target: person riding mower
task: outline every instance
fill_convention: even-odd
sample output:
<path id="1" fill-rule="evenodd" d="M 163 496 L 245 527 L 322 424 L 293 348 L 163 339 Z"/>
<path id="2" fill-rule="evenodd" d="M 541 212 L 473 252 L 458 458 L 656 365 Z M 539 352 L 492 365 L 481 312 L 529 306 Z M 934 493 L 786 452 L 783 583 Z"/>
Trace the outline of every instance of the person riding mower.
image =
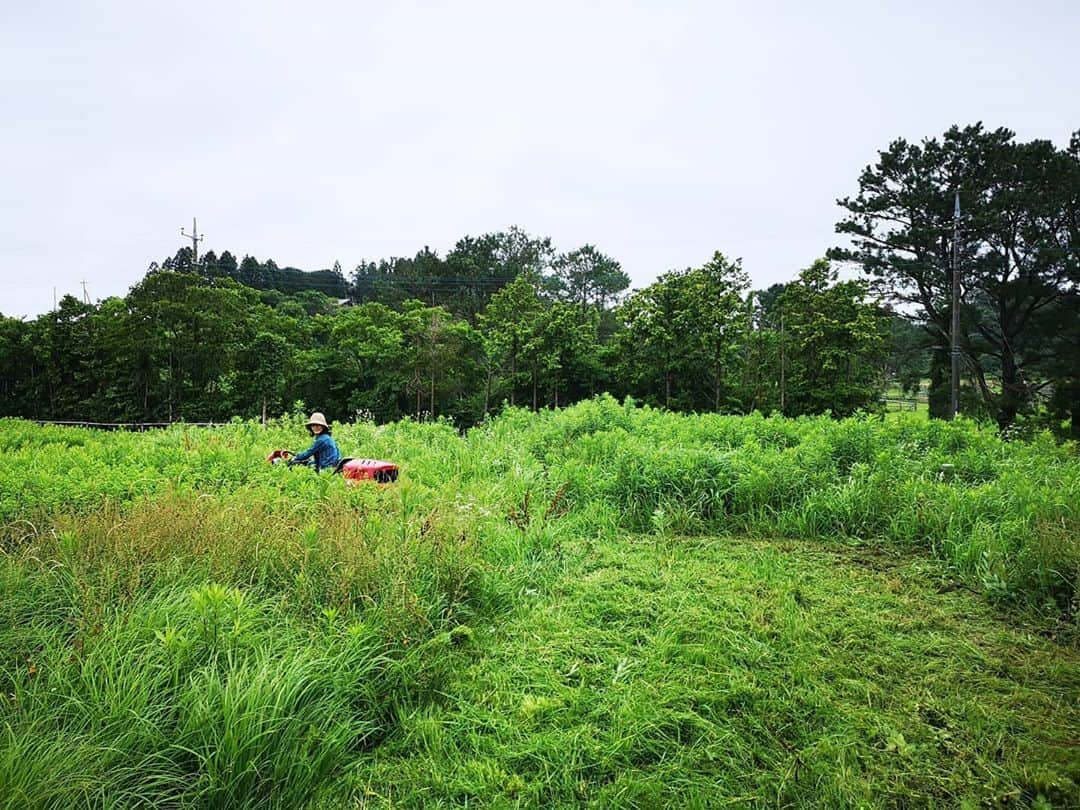
<path id="1" fill-rule="evenodd" d="M 306 465 L 315 467 L 317 472 L 328 468 L 352 481 L 373 480 L 384 485 L 396 481 L 398 474 L 398 466 L 390 462 L 373 459 L 342 458 L 337 445 L 331 435 L 331 429 L 322 413 L 317 412 L 312 414 L 307 424 L 308 431 L 315 437 L 315 441 L 307 450 L 295 454 L 285 448 L 272 451 L 267 459 L 270 464 L 277 464 L 284 460 L 288 466 Z"/>
<path id="2" fill-rule="evenodd" d="M 308 431 L 314 438 L 312 445 L 306 450 L 291 456 L 286 462 L 290 466 L 304 464 L 313 465 L 318 473 L 327 468 L 335 471 L 341 458 L 339 449 L 331 434 L 331 429 L 322 413 L 316 412 L 311 415 L 306 425 Z"/>

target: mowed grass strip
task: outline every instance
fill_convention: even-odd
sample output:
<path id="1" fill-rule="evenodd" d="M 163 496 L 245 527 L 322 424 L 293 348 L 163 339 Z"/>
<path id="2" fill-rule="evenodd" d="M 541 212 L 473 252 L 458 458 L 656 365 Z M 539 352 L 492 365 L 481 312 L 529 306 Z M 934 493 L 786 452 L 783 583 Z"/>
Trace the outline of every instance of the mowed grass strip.
<path id="1" fill-rule="evenodd" d="M 941 592 L 931 567 L 911 556 L 884 564 L 798 542 L 709 539 L 659 541 L 650 537 L 582 546 L 554 585 L 524 590 L 518 610 L 453 653 L 454 676 L 439 701 L 407 710 L 390 740 L 357 764 L 348 796 L 335 789 L 323 797 L 327 807 L 349 800 L 361 806 L 403 806 L 797 807 L 1068 807 L 1080 805 L 1080 651 L 1012 626 L 977 597 L 963 591 Z"/>

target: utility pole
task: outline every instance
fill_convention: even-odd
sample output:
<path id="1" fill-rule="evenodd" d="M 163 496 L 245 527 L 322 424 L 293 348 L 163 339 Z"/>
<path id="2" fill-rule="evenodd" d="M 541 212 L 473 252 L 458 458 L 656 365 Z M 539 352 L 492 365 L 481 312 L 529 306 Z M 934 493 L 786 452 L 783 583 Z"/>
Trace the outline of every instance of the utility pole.
<path id="1" fill-rule="evenodd" d="M 197 233 L 197 221 L 193 216 L 193 229 L 191 234 L 187 234 L 182 226 L 181 229 L 181 235 L 192 240 L 192 251 L 193 255 L 192 262 L 193 266 L 198 266 L 198 242 L 204 240 L 204 236 Z"/>
<path id="2" fill-rule="evenodd" d="M 87 282 L 84 280 L 80 282 L 83 290 L 83 294 L 84 302 L 89 305 L 90 301 L 87 290 Z"/>
<path id="3" fill-rule="evenodd" d="M 952 300 L 950 345 L 951 365 L 951 386 L 950 419 L 955 419 L 959 411 L 959 384 L 960 350 L 959 336 L 960 328 L 960 309 L 961 293 L 958 245 L 960 214 L 960 203 L 959 192 L 956 190 L 955 197 L 952 247 Z"/>

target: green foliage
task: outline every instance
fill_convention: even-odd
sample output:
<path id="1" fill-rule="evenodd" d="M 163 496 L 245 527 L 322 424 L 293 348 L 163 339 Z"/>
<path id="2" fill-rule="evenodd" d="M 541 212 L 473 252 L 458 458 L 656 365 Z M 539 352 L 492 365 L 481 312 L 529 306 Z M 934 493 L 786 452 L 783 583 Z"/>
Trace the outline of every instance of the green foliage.
<path id="1" fill-rule="evenodd" d="M 881 311 L 883 340 L 888 353 L 884 363 L 885 376 L 897 384 L 901 392 L 914 396 L 918 391 L 931 363 L 930 336 L 926 331 L 899 314 L 888 309 Z"/>
<path id="2" fill-rule="evenodd" d="M 959 193 L 962 217 L 956 247 L 964 289 L 959 340 L 964 354 L 965 376 L 1002 428 L 1010 426 L 1021 412 L 1034 406 L 1047 382 L 1072 380 L 1078 364 L 1076 339 L 1050 337 L 1074 324 L 1080 272 L 1078 213 L 1080 209 L 1080 137 L 1074 137 L 1069 149 L 1058 149 L 1049 141 L 1018 142 L 1010 129 L 987 130 L 981 125 L 950 128 L 941 139 L 929 138 L 916 145 L 899 138 L 860 174 L 858 195 L 839 201 L 847 213 L 836 229 L 852 238 L 852 247 L 832 250 L 830 256 L 859 262 L 881 291 L 899 302 L 916 305 L 940 346 L 949 345 L 952 312 L 951 299 L 955 193 Z"/>
<path id="3" fill-rule="evenodd" d="M 625 391 L 650 403 L 681 410 L 732 412 L 776 409 L 790 416 L 828 411 L 839 417 L 875 407 L 884 382 L 880 363 L 885 350 L 877 309 L 866 301 L 866 288 L 856 281 L 838 282 L 836 271 L 823 259 L 801 273 L 797 281 L 766 292 L 748 296 L 749 280 L 739 261 L 731 262 L 719 253 L 699 269 L 663 274 L 656 283 L 631 295 L 618 311 L 626 329 L 616 336 L 618 375 Z"/>
<path id="4" fill-rule="evenodd" d="M 647 401 L 671 408 L 720 410 L 727 402 L 722 393 L 731 386 L 732 365 L 736 347 L 745 341 L 748 321 L 741 297 L 748 287 L 748 279 L 739 262 L 730 262 L 718 252 L 702 268 L 664 274 L 652 285 L 632 294 L 618 311 L 626 329 L 618 335 L 620 375 L 631 392 Z"/>
<path id="5" fill-rule="evenodd" d="M 551 271 L 554 253 L 550 243 L 513 228 L 506 232 L 462 239 L 445 260 L 426 248 L 413 259 L 357 268 L 355 306 L 339 306 L 340 290 L 273 281 L 299 272 L 247 256 L 239 265 L 227 251 L 219 258 L 211 251 L 196 265 L 189 248 L 152 270 L 125 296 L 89 306 L 67 295 L 56 310 L 29 323 L 4 318 L 0 323 L 0 415 L 60 420 L 119 421 L 206 421 L 281 415 L 290 400 L 304 399 L 334 417 L 366 412 L 385 422 L 409 414 L 418 419 L 446 416 L 470 426 L 501 407 L 503 399 L 559 406 L 595 393 L 608 383 L 601 356 L 603 310 L 629 282 L 616 263 L 589 245 L 562 257 L 583 291 L 573 305 L 559 299 Z M 339 265 L 334 267 L 334 284 L 345 284 Z M 615 328 L 608 312 L 605 336 Z"/>
<path id="6" fill-rule="evenodd" d="M 553 276 L 558 296 L 569 303 L 575 303 L 584 309 L 592 305 L 603 310 L 609 301 L 613 301 L 630 285 L 630 280 L 617 261 L 603 254 L 590 244 L 560 256 L 553 261 Z"/>
<path id="7" fill-rule="evenodd" d="M 972 422 L 676 415 L 601 397 L 561 411 L 509 410 L 462 435 L 449 422 L 335 425 L 334 435 L 346 454 L 394 459 L 404 471 L 394 486 L 350 486 L 338 477 L 265 464 L 266 448 L 296 443 L 305 417 L 136 434 L 0 423 L 0 754 L 0 806 L 338 806 L 357 803 L 692 803 L 710 796 L 837 806 L 911 801 L 948 804 L 1010 794 L 1066 804 L 1080 779 L 1065 743 L 1077 734 L 1075 658 L 1080 472 L 1074 449 L 1042 436 L 1011 444 Z M 1031 634 L 1031 626 L 1063 636 L 1054 644 Z M 799 538 L 756 542 L 746 536 Z"/>
<path id="8" fill-rule="evenodd" d="M 797 280 L 786 286 L 776 305 L 784 319 L 785 381 L 784 413 L 788 415 L 814 414 L 828 411 L 838 416 L 848 416 L 859 410 L 869 410 L 875 406 L 882 383 L 879 362 L 885 355 L 878 310 L 866 300 L 866 287 L 858 281 L 839 282 L 837 271 L 831 268 L 827 260 L 819 260 L 800 274 Z"/>
<path id="9" fill-rule="evenodd" d="M 186 247 L 180 249 L 175 255 L 152 267 L 152 272 L 197 273 L 207 279 L 231 279 L 245 286 L 260 290 L 274 291 L 287 295 L 295 295 L 310 306 L 318 307 L 325 306 L 325 301 L 344 298 L 348 295 L 348 286 L 338 262 L 334 268 L 307 272 L 291 267 L 280 268 L 271 258 L 262 263 L 251 256 L 246 256 L 238 265 L 234 256 L 227 250 L 219 257 L 211 250 L 202 255 L 197 266 L 193 264 L 191 249 Z"/>

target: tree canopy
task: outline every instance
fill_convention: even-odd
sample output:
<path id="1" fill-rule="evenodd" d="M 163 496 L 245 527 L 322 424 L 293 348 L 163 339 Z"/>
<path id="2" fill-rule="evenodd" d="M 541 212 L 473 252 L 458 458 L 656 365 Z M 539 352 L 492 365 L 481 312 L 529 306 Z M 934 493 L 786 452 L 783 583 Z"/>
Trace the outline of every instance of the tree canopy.
<path id="1" fill-rule="evenodd" d="M 1074 136 L 1068 148 L 1059 149 L 1045 139 L 1022 143 L 1007 129 L 988 130 L 979 124 L 949 129 L 941 139 L 929 138 L 918 144 L 896 139 L 858 179 L 858 195 L 838 201 L 846 213 L 836 230 L 851 237 L 851 246 L 831 250 L 832 258 L 857 262 L 878 290 L 901 305 L 912 305 L 940 352 L 950 339 L 954 198 L 958 192 L 962 211 L 956 246 L 962 290 L 960 342 L 963 348 L 966 380 L 1002 428 L 1011 425 L 1019 412 L 1037 405 L 1046 390 L 1069 384 L 1062 374 L 1062 354 L 1075 350 L 1069 340 L 1046 340 L 1045 335 L 1061 333 L 1077 315 L 1075 304 L 1080 276 L 1080 136 Z M 1066 365 L 1076 368 L 1080 359 L 1074 353 Z"/>
<path id="2" fill-rule="evenodd" d="M 240 252 L 208 250 L 197 259 L 188 247 L 152 266 L 126 296 L 88 304 L 66 295 L 51 312 L 29 321 L 0 317 L 0 414 L 55 419 L 173 421 L 275 416 L 301 401 L 338 419 L 449 418 L 472 425 L 503 406 L 556 407 L 605 391 L 663 407 L 690 411 L 848 414 L 880 407 L 881 392 L 891 381 L 913 391 L 929 377 L 931 413 L 938 413 L 947 381 L 955 194 L 959 190 L 962 212 L 956 247 L 963 280 L 960 340 L 964 355 L 963 409 L 1009 427 L 1020 415 L 1070 421 L 1076 436 L 1080 409 L 1080 132 L 1064 150 L 1046 141 L 1018 142 L 1012 131 L 975 124 L 917 143 L 894 140 L 858 178 L 858 193 L 838 202 L 844 212 L 836 230 L 850 240 L 785 282 L 754 292 L 742 262 L 717 251 L 698 266 L 661 273 L 654 282 L 634 291 L 620 262 L 591 243 L 560 253 L 549 239 L 517 228 L 460 238 L 444 257 L 426 245 L 412 256 L 360 261 L 348 277 L 336 259 L 328 269 L 306 272 Z M 857 264 L 863 280 L 841 279 L 844 264 Z"/>

